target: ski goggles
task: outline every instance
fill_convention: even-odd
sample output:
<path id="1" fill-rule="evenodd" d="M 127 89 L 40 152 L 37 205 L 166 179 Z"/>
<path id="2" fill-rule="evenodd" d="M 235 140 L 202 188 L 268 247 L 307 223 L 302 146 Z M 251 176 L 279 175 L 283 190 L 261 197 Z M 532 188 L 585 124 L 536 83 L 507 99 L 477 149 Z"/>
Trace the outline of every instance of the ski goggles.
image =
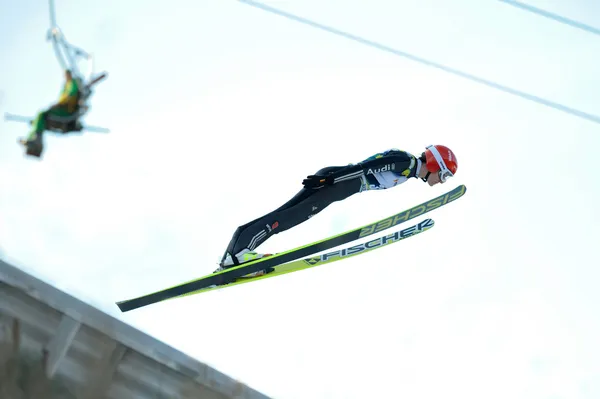
<path id="1" fill-rule="evenodd" d="M 431 145 L 425 148 L 431 151 L 440 168 L 441 169 L 437 172 L 441 183 L 446 183 L 447 179 L 453 176 L 453 173 L 448 169 L 443 160 L 441 155 L 435 146 Z"/>

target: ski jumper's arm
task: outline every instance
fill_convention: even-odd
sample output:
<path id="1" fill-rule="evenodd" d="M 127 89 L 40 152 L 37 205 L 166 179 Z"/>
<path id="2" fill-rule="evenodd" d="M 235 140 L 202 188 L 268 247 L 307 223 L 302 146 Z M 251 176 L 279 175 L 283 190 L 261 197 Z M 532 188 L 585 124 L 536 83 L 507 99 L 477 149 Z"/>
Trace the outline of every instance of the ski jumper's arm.
<path id="1" fill-rule="evenodd" d="M 359 163 L 350 165 L 330 175 L 330 179 L 333 179 L 333 184 L 346 180 L 366 175 L 370 172 L 375 172 L 383 168 L 387 168 L 408 178 L 416 176 L 417 163 L 415 156 L 407 152 L 396 149 L 392 149 L 381 153 L 376 154 Z"/>

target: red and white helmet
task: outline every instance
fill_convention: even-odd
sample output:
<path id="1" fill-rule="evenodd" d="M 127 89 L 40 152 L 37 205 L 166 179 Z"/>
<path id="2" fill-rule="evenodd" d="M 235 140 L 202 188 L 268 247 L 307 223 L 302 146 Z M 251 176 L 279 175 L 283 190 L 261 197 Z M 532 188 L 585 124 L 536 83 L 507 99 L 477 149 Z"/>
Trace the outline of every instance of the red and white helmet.
<path id="1" fill-rule="evenodd" d="M 425 167 L 429 173 L 438 173 L 441 182 L 444 183 L 448 178 L 453 176 L 456 172 L 458 167 L 456 156 L 448 147 L 441 145 L 431 145 L 426 148 L 425 154 L 426 162 Z"/>

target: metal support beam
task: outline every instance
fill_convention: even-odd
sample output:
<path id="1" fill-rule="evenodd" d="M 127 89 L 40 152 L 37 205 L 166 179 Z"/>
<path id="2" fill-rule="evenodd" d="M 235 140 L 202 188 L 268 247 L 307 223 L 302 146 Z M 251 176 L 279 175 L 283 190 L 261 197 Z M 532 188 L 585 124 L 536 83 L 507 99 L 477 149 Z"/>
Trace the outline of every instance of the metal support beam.
<path id="1" fill-rule="evenodd" d="M 72 342 L 80 326 L 79 322 L 65 315 L 62 318 L 57 330 L 55 334 L 48 344 L 46 345 L 45 350 L 47 356 L 46 371 L 46 376 L 51 379 L 54 375 Z"/>
<path id="2" fill-rule="evenodd" d="M 128 348 L 115 341 L 111 341 L 107 346 L 103 353 L 102 357 L 94 368 L 92 373 L 89 375 L 91 380 L 82 396 L 82 399 L 101 399 L 106 397 L 106 393 L 110 387 L 116 370 Z"/>

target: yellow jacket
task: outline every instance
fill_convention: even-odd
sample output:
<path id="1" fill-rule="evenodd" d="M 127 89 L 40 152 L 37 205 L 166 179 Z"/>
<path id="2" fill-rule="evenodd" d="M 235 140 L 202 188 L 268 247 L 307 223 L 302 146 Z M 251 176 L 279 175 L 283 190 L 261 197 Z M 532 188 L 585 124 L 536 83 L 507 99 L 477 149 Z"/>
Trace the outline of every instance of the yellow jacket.
<path id="1" fill-rule="evenodd" d="M 59 98 L 58 105 L 62 105 L 66 106 L 68 112 L 71 113 L 75 112 L 77 108 L 79 96 L 79 88 L 77 83 L 75 79 L 72 79 L 66 82 Z"/>

